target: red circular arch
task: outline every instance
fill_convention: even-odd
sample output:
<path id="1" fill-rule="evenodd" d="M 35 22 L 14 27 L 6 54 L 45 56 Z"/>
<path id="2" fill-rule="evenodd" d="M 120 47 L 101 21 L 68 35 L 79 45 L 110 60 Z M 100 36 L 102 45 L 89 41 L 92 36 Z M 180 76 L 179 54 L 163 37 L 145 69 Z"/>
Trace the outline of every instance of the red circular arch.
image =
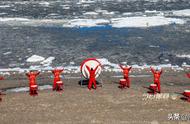
<path id="1" fill-rule="evenodd" d="M 95 58 L 89 58 L 87 59 L 86 59 L 81 63 L 80 70 L 83 76 L 84 76 L 82 72 L 82 68 L 84 64 L 88 61 L 93 60 L 99 63 L 101 68 L 101 66 L 102 66 L 100 62 Z"/>

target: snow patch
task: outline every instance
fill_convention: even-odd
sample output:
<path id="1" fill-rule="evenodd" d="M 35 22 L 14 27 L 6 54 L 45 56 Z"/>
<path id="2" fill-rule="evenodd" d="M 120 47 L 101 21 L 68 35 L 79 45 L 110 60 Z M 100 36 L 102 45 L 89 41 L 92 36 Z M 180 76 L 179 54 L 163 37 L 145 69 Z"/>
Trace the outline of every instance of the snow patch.
<path id="1" fill-rule="evenodd" d="M 18 87 L 20 88 L 9 89 L 5 92 L 28 92 L 29 91 L 29 87 Z M 39 86 L 38 88 L 39 90 L 52 89 L 52 86 L 50 85 L 42 85 L 44 86 Z"/>
<path id="2" fill-rule="evenodd" d="M 168 64 L 152 65 L 146 65 L 148 64 L 140 65 L 135 64 L 131 65 L 133 69 L 139 69 L 140 72 L 140 70 L 149 69 L 151 67 L 155 69 L 161 70 L 163 68 L 170 68 L 175 71 L 180 71 L 184 70 L 183 68 L 177 65 Z M 112 63 L 108 60 L 105 58 L 100 58 L 102 59 L 97 59 L 104 67 L 103 71 L 116 72 L 121 72 L 121 70 L 118 64 Z M 128 63 L 126 62 L 121 62 L 124 63 Z M 185 65 L 186 67 L 189 65 Z"/>
<path id="3" fill-rule="evenodd" d="M 131 75 L 128 77 L 151 77 L 153 75 Z M 122 78 L 124 76 L 122 75 L 118 75 L 116 76 L 111 76 L 117 78 Z"/>
<path id="4" fill-rule="evenodd" d="M 69 65 L 69 66 L 64 67 L 64 72 L 67 73 L 79 73 L 80 71 L 80 66 L 73 66 Z"/>
<path id="5" fill-rule="evenodd" d="M 21 87 L 19 88 L 9 89 L 5 92 L 25 92 L 29 91 L 29 87 Z"/>
<path id="6" fill-rule="evenodd" d="M 6 74 L 9 75 L 11 74 L 8 72 L 15 72 L 22 73 L 28 70 L 29 69 L 24 68 L 20 68 L 18 67 L 16 68 L 8 68 L 0 69 L 0 73 L 2 73 L 6 75 Z"/>
<path id="7" fill-rule="evenodd" d="M 132 68 L 140 69 L 144 69 L 149 68 L 151 67 L 147 65 L 140 65 L 142 66 L 135 64 L 134 65 L 133 63 Z"/>
<path id="8" fill-rule="evenodd" d="M 39 86 L 39 90 L 53 89 L 52 88 L 52 86 L 50 85 L 42 85 L 44 86 Z"/>

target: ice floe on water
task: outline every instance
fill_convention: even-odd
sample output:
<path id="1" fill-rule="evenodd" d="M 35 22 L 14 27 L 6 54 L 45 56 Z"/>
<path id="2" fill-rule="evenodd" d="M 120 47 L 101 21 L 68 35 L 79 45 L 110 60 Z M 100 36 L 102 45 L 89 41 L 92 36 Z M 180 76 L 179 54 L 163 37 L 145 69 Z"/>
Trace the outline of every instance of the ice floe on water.
<path id="1" fill-rule="evenodd" d="M 30 21 L 30 19 L 24 18 L 2 18 L 1 16 L 0 21 L 1 22 L 14 21 Z"/>
<path id="2" fill-rule="evenodd" d="M 55 61 L 55 57 L 49 57 L 40 63 L 45 66 L 50 66 L 52 63 L 54 59 Z"/>
<path id="3" fill-rule="evenodd" d="M 109 66 L 117 68 L 119 68 L 118 64 L 112 63 L 107 59 L 105 58 L 98 58 L 100 59 L 96 59 L 104 66 Z"/>
<path id="4" fill-rule="evenodd" d="M 100 14 L 103 15 L 114 15 L 116 13 L 112 11 L 110 12 L 107 10 L 98 9 L 96 10 L 95 11 L 95 12 Z"/>
<path id="5" fill-rule="evenodd" d="M 37 55 L 33 55 L 27 59 L 26 62 L 34 63 L 44 61 L 46 59 L 44 57 Z"/>
<path id="6" fill-rule="evenodd" d="M 149 45 L 150 48 L 159 48 L 161 46 L 157 45 Z"/>
<path id="7" fill-rule="evenodd" d="M 71 20 L 67 23 L 69 24 L 64 24 L 63 27 L 89 27 L 102 26 L 109 23 L 109 20 L 103 19 L 74 19 L 72 20 Z"/>
<path id="8" fill-rule="evenodd" d="M 9 5 L 0 5 L 0 8 L 8 8 L 12 6 Z"/>
<path id="9" fill-rule="evenodd" d="M 83 4 L 86 3 L 84 4 L 94 3 L 97 1 L 95 0 L 79 0 L 78 3 L 79 4 Z"/>
<path id="10" fill-rule="evenodd" d="M 182 65 L 182 67 L 186 67 L 186 68 L 190 69 L 190 65 L 189 65 L 185 62 L 183 62 Z"/>
<path id="11" fill-rule="evenodd" d="M 8 55 L 12 53 L 10 50 L 9 52 L 6 52 L 2 54 L 4 55 Z"/>
<path id="12" fill-rule="evenodd" d="M 8 72 L 1 72 L 1 71 L 0 69 L 0 74 L 4 76 L 7 75 L 9 76 L 11 74 Z"/>
<path id="13" fill-rule="evenodd" d="M 131 12 L 126 12 L 122 13 L 122 16 L 132 16 L 134 14 Z"/>
<path id="14" fill-rule="evenodd" d="M 31 57 L 27 58 L 26 62 L 31 63 L 38 63 L 44 66 L 50 66 L 52 63 L 54 59 L 55 61 L 55 57 L 49 57 L 45 59 L 44 57 L 37 55 L 32 55 Z M 31 68 L 38 68 L 41 66 L 39 65 L 35 65 L 31 66 Z"/>
<path id="15" fill-rule="evenodd" d="M 90 18 L 70 19 L 53 19 L 56 18 L 61 18 L 61 15 L 57 14 L 54 13 L 52 16 L 52 12 L 49 16 L 46 16 L 51 19 L 37 19 L 17 18 L 0 18 L 0 22 L 5 23 L 9 23 L 13 25 L 28 25 L 32 26 L 45 25 L 58 25 L 69 28 L 88 27 L 104 26 L 108 25 L 115 28 L 129 28 L 127 27 L 136 28 L 144 28 L 157 26 L 161 26 L 173 24 L 185 24 L 186 22 L 186 20 L 185 19 L 173 18 L 165 17 L 160 15 L 154 16 L 145 16 L 147 15 L 141 16 L 136 16 L 124 17 L 116 18 L 118 17 L 106 18 L 94 18 L 96 19 Z M 85 15 L 91 15 L 93 16 L 98 14 L 95 12 L 86 12 Z M 113 11 L 112 14 L 114 13 Z"/>
<path id="16" fill-rule="evenodd" d="M 0 14 L 1 15 L 6 15 L 8 13 L 3 12 L 1 13 Z"/>
<path id="17" fill-rule="evenodd" d="M 97 59 L 101 64 L 103 67 L 104 68 L 103 71 L 107 71 L 112 72 L 112 71 L 116 72 L 120 72 L 121 70 L 118 64 L 112 63 L 107 59 L 105 58 L 101 58 Z"/>
<path id="18" fill-rule="evenodd" d="M 172 11 L 173 15 L 176 16 L 180 16 L 189 17 L 190 15 L 190 9 L 185 9 L 183 10 L 176 10 Z"/>
<path id="19" fill-rule="evenodd" d="M 82 14 L 84 15 L 98 15 L 100 13 L 95 12 L 91 11 L 93 12 L 86 12 Z"/>
<path id="20" fill-rule="evenodd" d="M 73 62 L 69 62 L 70 65 L 74 65 L 76 63 L 72 61 Z"/>
<path id="21" fill-rule="evenodd" d="M 137 16 L 135 17 L 125 17 L 117 18 L 105 19 L 77 19 L 71 20 L 67 23 L 69 24 L 64 24 L 63 27 L 88 27 L 103 26 L 108 24 L 112 26 L 113 27 L 117 28 L 134 27 L 138 28 L 139 27 L 149 27 L 160 26 L 174 24 L 185 24 L 185 20 L 181 19 L 173 18 L 167 18 L 163 16 L 149 16 L 151 17 L 143 16 Z"/>
<path id="22" fill-rule="evenodd" d="M 46 1 L 43 1 L 38 3 L 41 5 L 46 6 L 48 7 L 50 4 L 50 3 Z"/>
<path id="23" fill-rule="evenodd" d="M 62 7 L 63 10 L 69 10 L 72 6 L 73 5 L 67 4 L 61 4 L 60 7 Z"/>
<path id="24" fill-rule="evenodd" d="M 182 19 L 171 18 L 167 18 L 163 16 L 156 16 L 148 17 L 144 16 L 146 17 L 138 16 L 140 17 L 129 17 L 119 18 L 115 18 L 111 20 L 112 24 L 112 27 L 120 28 L 127 27 L 147 27 L 160 26 L 174 24 L 183 24 L 186 22 Z"/>
<path id="25" fill-rule="evenodd" d="M 177 54 L 176 57 L 183 58 L 190 58 L 190 54 L 180 54 L 182 55 Z"/>

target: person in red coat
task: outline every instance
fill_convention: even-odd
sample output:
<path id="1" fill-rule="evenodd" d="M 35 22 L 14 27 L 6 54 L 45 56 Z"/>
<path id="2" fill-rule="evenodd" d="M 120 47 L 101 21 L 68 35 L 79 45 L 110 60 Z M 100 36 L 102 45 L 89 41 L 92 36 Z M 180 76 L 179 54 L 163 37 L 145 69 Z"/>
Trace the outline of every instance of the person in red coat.
<path id="1" fill-rule="evenodd" d="M 0 76 L 0 80 L 4 80 L 4 77 Z"/>
<path id="2" fill-rule="evenodd" d="M 88 89 L 91 90 L 92 86 L 93 83 L 95 90 L 97 88 L 96 83 L 96 78 L 95 80 L 96 74 L 96 70 L 98 69 L 99 65 L 98 66 L 97 65 L 95 69 L 91 68 L 88 66 L 86 66 L 87 69 L 90 74 L 88 86 Z"/>
<path id="3" fill-rule="evenodd" d="M 126 82 L 123 87 L 127 87 L 126 86 L 129 88 L 130 88 L 130 84 L 129 73 L 132 67 L 133 66 L 128 67 L 124 67 L 121 65 L 119 65 L 123 72 L 124 80 L 125 78 Z"/>
<path id="4" fill-rule="evenodd" d="M 54 75 L 53 88 L 53 90 L 56 90 L 58 80 L 59 81 L 61 81 L 60 75 L 63 71 L 63 69 L 55 69 L 53 70 L 52 71 L 52 72 Z"/>
<path id="5" fill-rule="evenodd" d="M 2 101 L 2 97 L 1 96 L 4 95 L 6 95 L 0 91 L 0 102 Z"/>
<path id="6" fill-rule="evenodd" d="M 0 103 L 2 100 L 2 96 L 1 98 L 2 93 L 0 91 Z"/>
<path id="7" fill-rule="evenodd" d="M 1 95 L 5 95 L 0 91 L 0 103 L 2 100 Z M 4 77 L 0 77 L 0 80 L 4 80 Z"/>
<path id="8" fill-rule="evenodd" d="M 29 79 L 30 92 L 30 96 L 31 95 L 37 94 L 37 86 L 35 90 L 34 91 L 33 86 L 36 86 L 37 85 L 36 81 L 36 77 L 41 73 L 37 71 L 33 72 L 35 71 L 31 71 L 27 73 L 26 74 L 26 75 Z"/>
<path id="9" fill-rule="evenodd" d="M 187 77 L 190 78 L 190 73 L 186 73 Z"/>
<path id="10" fill-rule="evenodd" d="M 163 72 L 161 68 L 160 72 L 157 68 L 155 71 L 152 67 L 150 67 L 152 72 L 154 76 L 154 84 L 158 85 L 157 86 L 158 92 L 160 93 L 161 92 L 161 88 L 160 79 L 162 72 Z"/>

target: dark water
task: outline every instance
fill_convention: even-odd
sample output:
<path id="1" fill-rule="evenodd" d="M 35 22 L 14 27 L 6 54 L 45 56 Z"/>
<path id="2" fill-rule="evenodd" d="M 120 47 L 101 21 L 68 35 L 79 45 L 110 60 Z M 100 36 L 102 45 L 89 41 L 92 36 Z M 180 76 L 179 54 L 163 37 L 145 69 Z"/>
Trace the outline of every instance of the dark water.
<path id="1" fill-rule="evenodd" d="M 9 1 L 0 0 L 0 17 L 18 17 L 33 18 L 37 19 L 48 18 L 60 19 L 67 18 L 73 18 L 73 16 L 77 17 L 75 16 L 81 17 L 84 12 L 89 11 L 94 11 L 98 9 L 106 10 L 110 12 L 114 11 L 118 13 L 129 12 L 142 12 L 146 10 L 155 10 L 159 11 L 172 10 L 177 10 L 190 8 L 190 1 L 188 0 L 177 0 L 169 2 L 165 1 L 151 2 L 143 0 L 132 1 L 134 0 L 129 1 L 121 0 L 123 2 L 118 2 L 114 0 L 107 1 L 101 0 L 93 0 L 97 2 L 89 3 L 79 4 L 78 0 L 45 0 L 47 1 L 41 0 L 7 0 Z M 5 6 L 6 7 L 1 7 L 1 6 Z"/>
<path id="2" fill-rule="evenodd" d="M 184 53 L 188 54 L 190 51 L 190 37 L 189 33 L 185 32 L 183 29 L 188 28 L 185 26 L 171 26 L 158 27 L 146 29 L 124 28 L 113 28 L 109 26 L 105 27 L 81 28 L 74 28 L 52 27 L 23 27 L 1 26 L 0 35 L 0 53 L 12 52 L 7 55 L 1 54 L 1 59 L 0 63 L 2 67 L 7 67 L 28 66 L 21 63 L 26 63 L 26 59 L 32 55 L 35 54 L 45 57 L 54 56 L 56 59 L 53 64 L 58 65 L 67 64 L 72 61 L 76 62 L 78 64 L 84 59 L 88 57 L 100 57 L 106 58 L 113 62 L 120 63 L 118 62 L 126 61 L 130 64 L 168 64 L 168 63 L 181 65 L 184 61 L 185 63 L 190 64 L 189 58 L 179 58 L 174 55 Z M 165 59 L 169 59 L 166 63 Z M 152 45 L 153 47 L 149 46 Z"/>

